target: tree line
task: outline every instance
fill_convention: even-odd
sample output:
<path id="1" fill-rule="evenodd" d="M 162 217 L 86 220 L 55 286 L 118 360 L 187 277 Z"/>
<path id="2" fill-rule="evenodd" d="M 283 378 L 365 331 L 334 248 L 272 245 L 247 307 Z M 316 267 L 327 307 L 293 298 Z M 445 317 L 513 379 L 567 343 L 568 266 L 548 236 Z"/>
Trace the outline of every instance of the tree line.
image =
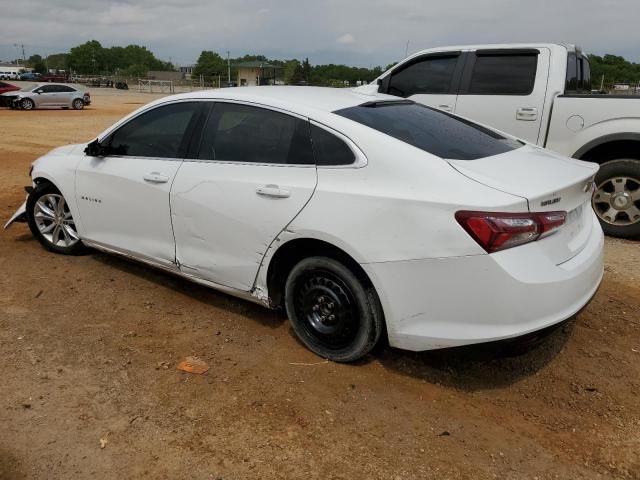
<path id="1" fill-rule="evenodd" d="M 621 56 L 606 54 L 603 56 L 589 55 L 589 59 L 591 68 L 592 88 L 599 89 L 601 81 L 604 75 L 604 88 L 610 87 L 615 83 L 622 83 L 637 84 L 640 80 L 640 64 L 629 62 Z"/>
<path id="2" fill-rule="evenodd" d="M 95 39 L 72 48 L 67 52 L 47 56 L 33 55 L 27 60 L 26 64 L 41 74 L 49 70 L 63 70 L 85 75 L 117 75 L 127 77 L 145 77 L 148 70 L 165 71 L 175 70 L 174 64 L 159 59 L 144 46 L 135 45 L 104 47 Z M 343 86 L 346 81 L 352 86 L 358 81 L 370 82 L 394 64 L 369 68 L 356 67 L 339 64 L 312 65 L 307 58 L 302 60 L 294 59 L 285 60 L 269 59 L 263 55 L 245 55 L 241 57 L 230 58 L 232 81 L 237 78 L 236 64 L 250 61 L 261 62 L 279 67 L 279 77 L 287 84 L 302 84 L 326 86 Z M 612 84 L 623 82 L 637 84 L 640 80 L 640 64 L 631 62 L 621 56 L 606 54 L 602 56 L 589 55 L 592 75 L 593 88 L 598 88 L 604 75 L 604 86 L 609 88 Z M 216 52 L 204 49 L 200 54 L 193 71 L 193 77 L 217 77 L 226 78 L 228 70 L 227 59 Z"/>

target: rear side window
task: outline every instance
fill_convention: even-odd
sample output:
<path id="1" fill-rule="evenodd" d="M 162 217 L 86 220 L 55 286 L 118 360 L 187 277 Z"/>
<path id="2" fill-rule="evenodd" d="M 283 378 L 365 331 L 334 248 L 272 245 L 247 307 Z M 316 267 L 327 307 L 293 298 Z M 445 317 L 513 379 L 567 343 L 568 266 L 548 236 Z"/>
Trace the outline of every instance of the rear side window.
<path id="1" fill-rule="evenodd" d="M 567 68 L 565 92 L 568 93 L 590 93 L 591 89 L 591 80 L 590 65 L 588 59 L 582 55 L 578 55 L 574 52 L 569 52 L 567 58 Z"/>
<path id="2" fill-rule="evenodd" d="M 312 124 L 311 130 L 313 150 L 315 158 L 316 164 L 320 166 L 326 166 L 349 165 L 355 163 L 355 156 L 353 152 L 345 142 L 336 136 L 325 130 Z"/>
<path id="3" fill-rule="evenodd" d="M 457 56 L 449 56 L 427 57 L 410 64 L 393 74 L 389 82 L 387 93 L 398 96 L 407 97 L 416 94 L 443 94 L 450 93 L 451 86 L 455 68 L 459 57 Z"/>
<path id="4" fill-rule="evenodd" d="M 478 54 L 475 61 L 467 94 L 492 95 L 530 95 L 534 88 L 537 66 L 538 54 Z"/>
<path id="5" fill-rule="evenodd" d="M 184 158 L 186 154 L 187 142 L 184 137 L 190 123 L 197 114 L 199 107 L 199 102 L 181 102 L 155 108 L 132 119 L 117 130 L 111 137 L 109 143 L 113 155 L 145 157 L 174 158 Z"/>
<path id="6" fill-rule="evenodd" d="M 504 153 L 521 147 L 523 143 L 505 137 L 491 130 L 440 111 L 409 101 L 390 102 L 373 102 L 336 111 L 334 113 L 358 122 L 441 158 L 461 160 L 472 160 Z"/>
<path id="7" fill-rule="evenodd" d="M 68 93 L 71 92 L 75 92 L 76 90 L 68 86 L 63 85 L 59 85 L 58 87 L 57 85 L 57 91 L 60 92 Z"/>
<path id="8" fill-rule="evenodd" d="M 198 158 L 203 159 L 249 163 L 288 164 L 313 164 L 314 160 L 310 137 L 309 122 L 292 116 L 266 109 L 252 106 L 227 103 L 216 103 L 203 131 Z"/>

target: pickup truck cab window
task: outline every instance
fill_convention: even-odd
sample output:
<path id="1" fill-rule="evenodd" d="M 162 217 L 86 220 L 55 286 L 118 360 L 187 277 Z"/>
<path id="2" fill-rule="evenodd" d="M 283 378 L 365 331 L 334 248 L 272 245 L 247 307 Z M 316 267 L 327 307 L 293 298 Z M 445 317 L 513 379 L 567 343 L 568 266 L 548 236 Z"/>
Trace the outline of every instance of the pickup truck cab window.
<path id="1" fill-rule="evenodd" d="M 475 95 L 529 95 L 533 90 L 535 82 L 538 59 L 538 53 L 510 53 L 506 52 L 492 53 L 477 52 L 471 72 L 468 88 L 464 93 Z"/>
<path id="2" fill-rule="evenodd" d="M 452 55 L 439 55 L 422 57 L 408 64 L 392 75 L 389 82 L 387 90 L 389 94 L 400 96 L 405 98 L 417 94 L 443 94 L 450 93 L 454 76 L 455 68 L 458 62 L 459 55 L 454 54 Z"/>

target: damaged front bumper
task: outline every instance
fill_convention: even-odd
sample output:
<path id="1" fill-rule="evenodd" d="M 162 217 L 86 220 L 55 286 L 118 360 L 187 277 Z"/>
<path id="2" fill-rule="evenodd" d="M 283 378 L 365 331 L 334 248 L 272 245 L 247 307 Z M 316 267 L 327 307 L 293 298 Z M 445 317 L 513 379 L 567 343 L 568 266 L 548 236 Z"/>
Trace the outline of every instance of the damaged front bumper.
<path id="1" fill-rule="evenodd" d="M 27 220 L 26 215 L 26 200 L 18 209 L 5 225 L 4 230 L 8 229 L 12 224 L 17 222 L 20 223 L 26 223 Z"/>

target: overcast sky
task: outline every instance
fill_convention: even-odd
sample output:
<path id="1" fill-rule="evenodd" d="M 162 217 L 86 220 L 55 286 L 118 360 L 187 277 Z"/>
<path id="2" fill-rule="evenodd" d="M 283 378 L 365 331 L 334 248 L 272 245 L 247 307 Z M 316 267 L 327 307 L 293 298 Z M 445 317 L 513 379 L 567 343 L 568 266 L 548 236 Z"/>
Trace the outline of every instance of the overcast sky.
<path id="1" fill-rule="evenodd" d="M 587 51 L 599 54 L 612 53 L 640 62 L 640 8 L 638 0 L 469 0 L 423 1 L 397 0 L 45 0 L 0 0 L 3 21 L 0 30 L 0 60 L 14 59 L 22 53 L 14 44 L 24 44 L 26 56 L 36 53 L 43 55 L 60 52 L 90 39 L 96 39 L 106 46 L 136 44 L 147 46 L 160 58 L 179 64 L 194 63 L 202 49 L 213 50 L 224 55 L 228 49 L 233 57 L 253 53 L 281 59 L 308 57 L 313 64 L 334 62 L 360 66 L 385 65 L 404 57 L 407 42 L 409 52 L 436 46 L 475 43 L 543 41 L 577 43 Z"/>

